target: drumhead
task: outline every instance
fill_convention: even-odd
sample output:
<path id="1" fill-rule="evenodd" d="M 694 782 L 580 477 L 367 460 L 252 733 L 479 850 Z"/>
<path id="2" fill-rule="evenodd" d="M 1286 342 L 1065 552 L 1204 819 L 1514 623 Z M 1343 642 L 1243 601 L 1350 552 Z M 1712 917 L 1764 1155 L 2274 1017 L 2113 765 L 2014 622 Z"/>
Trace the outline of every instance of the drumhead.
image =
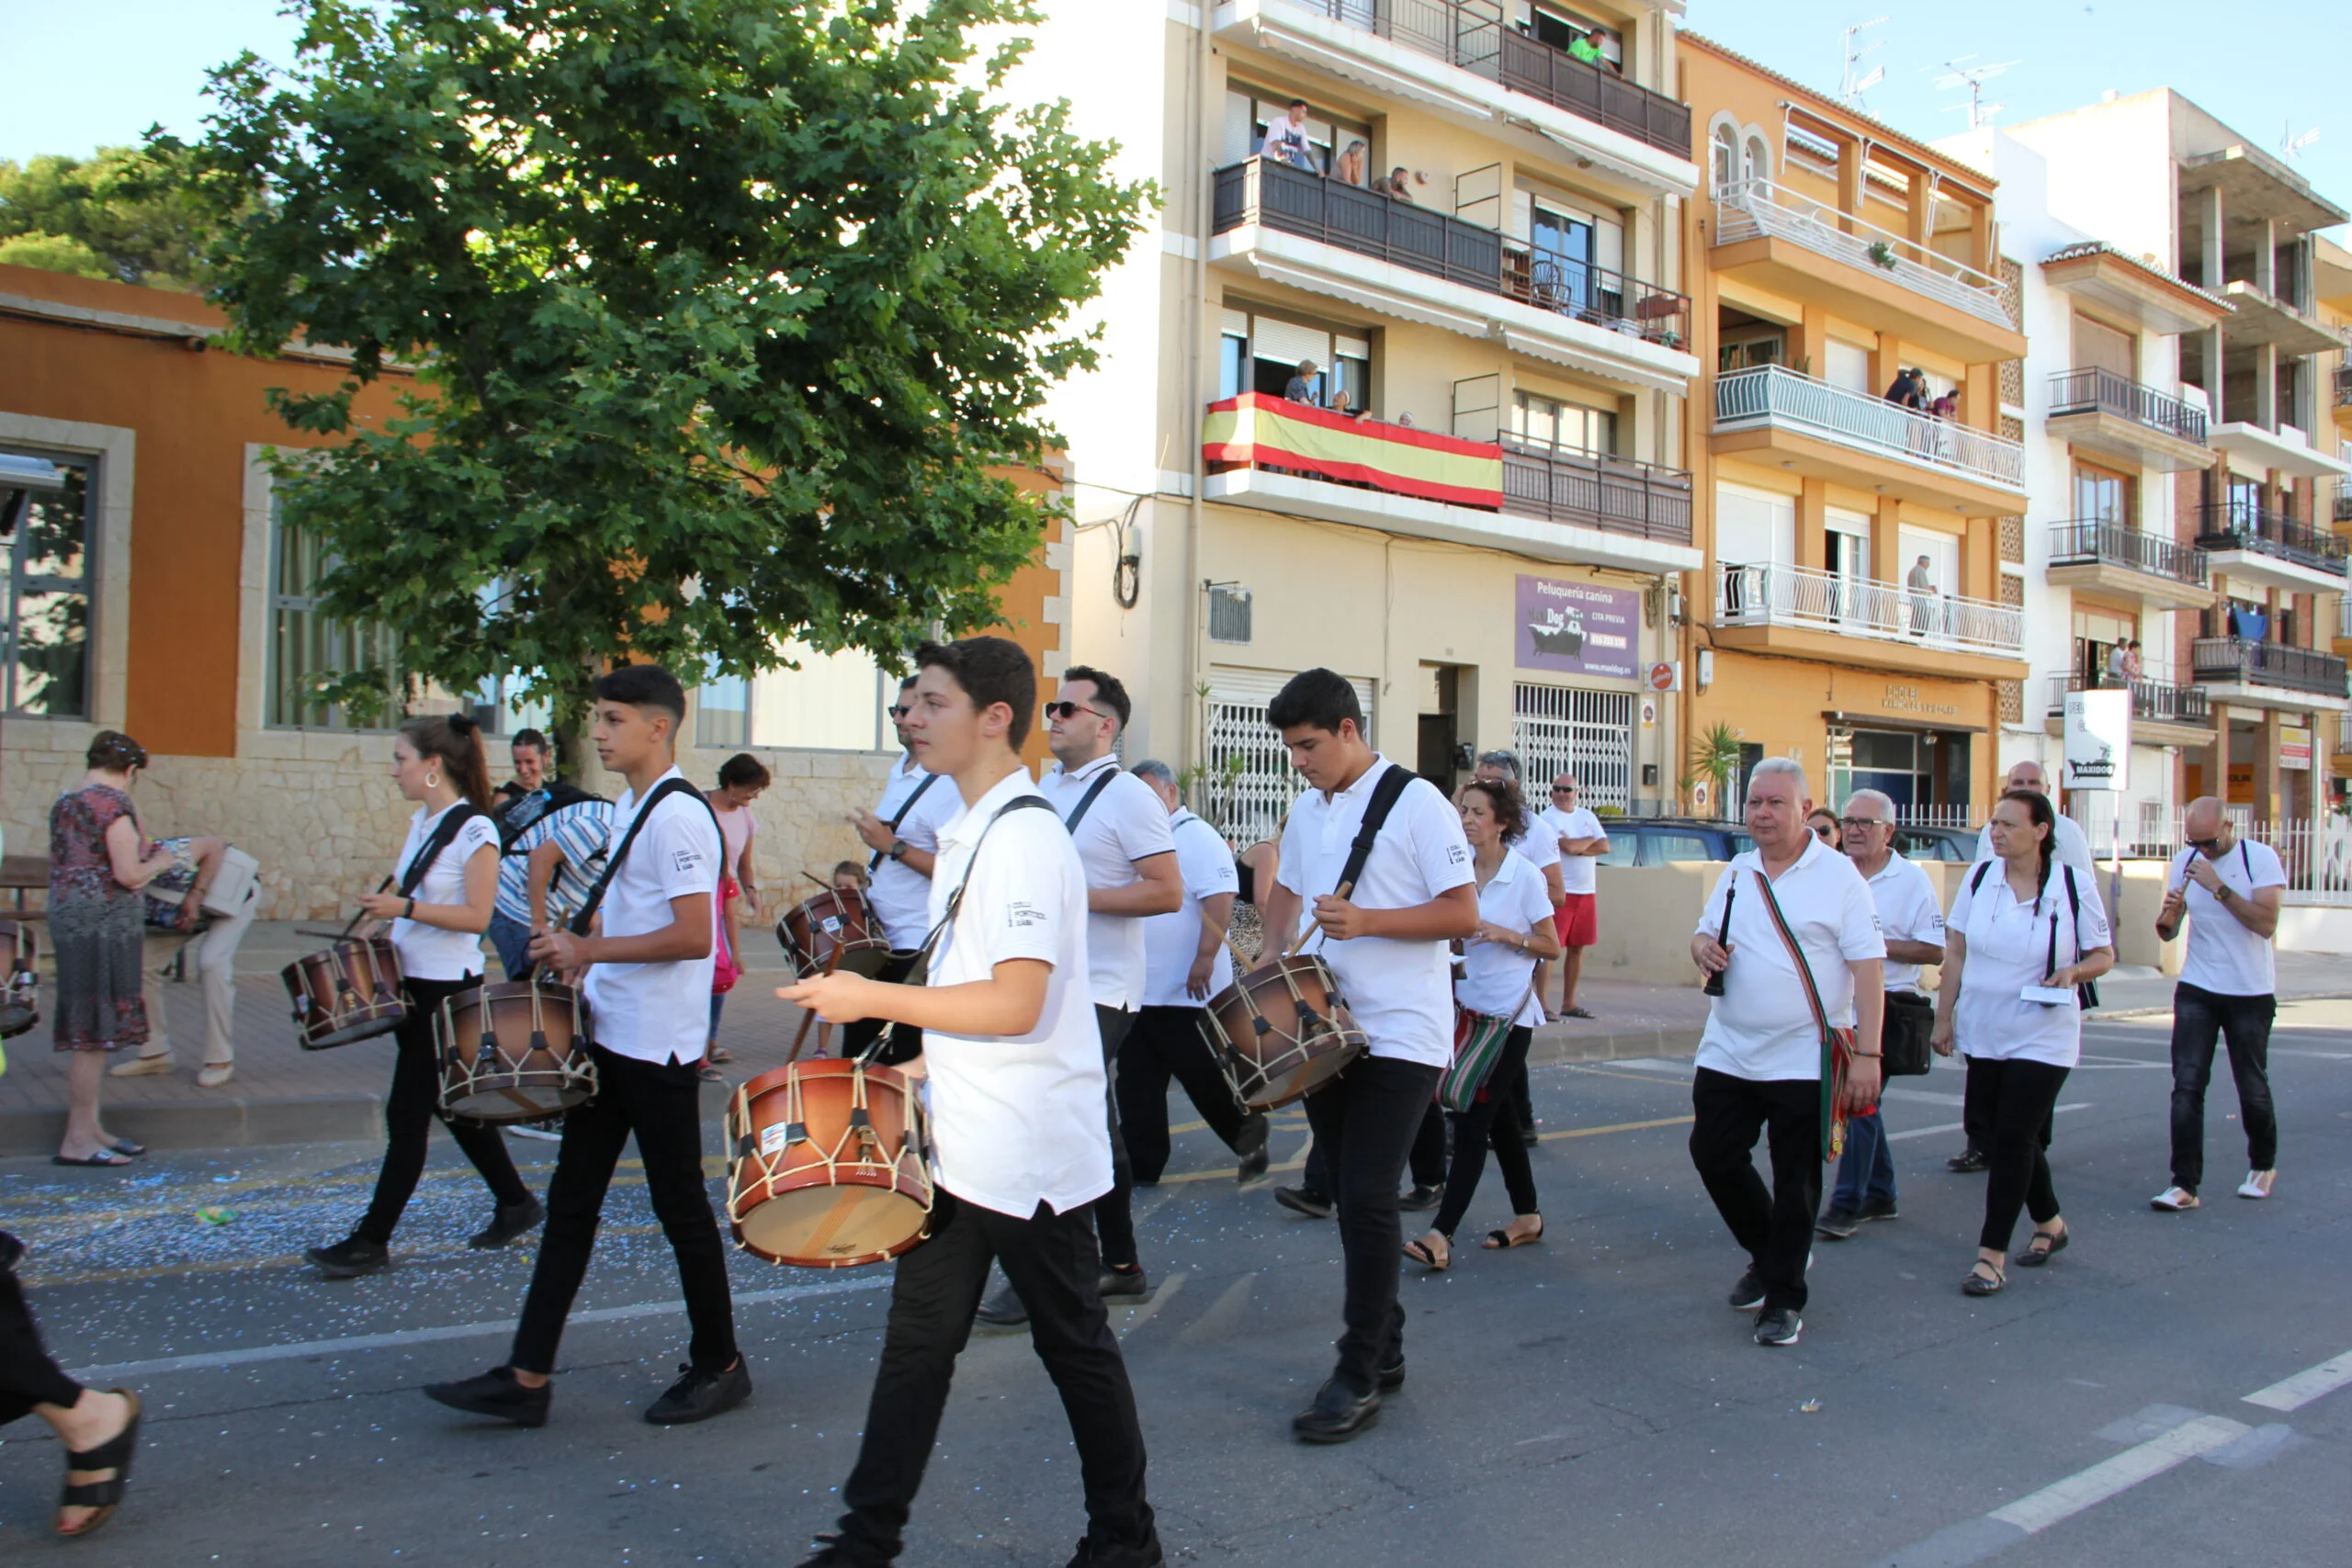
<path id="1" fill-rule="evenodd" d="M 886 1260 L 914 1246 L 928 1217 L 923 1204 L 895 1189 L 863 1185 L 820 1185 L 791 1190 L 761 1203 L 743 1216 L 735 1228 L 745 1247 L 772 1261 L 807 1268 L 842 1268 Z"/>
<path id="2" fill-rule="evenodd" d="M 323 1033 L 312 1034 L 297 1029 L 297 1042 L 305 1049 L 317 1050 L 341 1046 L 388 1033 L 397 1029 L 405 1017 L 405 1007 L 356 1015 L 356 1021 L 343 1028 Z"/>

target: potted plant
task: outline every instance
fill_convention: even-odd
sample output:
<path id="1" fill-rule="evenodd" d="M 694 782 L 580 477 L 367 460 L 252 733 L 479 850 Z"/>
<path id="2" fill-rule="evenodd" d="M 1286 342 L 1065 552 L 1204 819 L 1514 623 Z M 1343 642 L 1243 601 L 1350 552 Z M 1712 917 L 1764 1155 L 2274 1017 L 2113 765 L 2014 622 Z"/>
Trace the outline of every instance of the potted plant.
<path id="1" fill-rule="evenodd" d="M 1888 242 L 1881 240 L 1871 243 L 1867 254 L 1871 262 L 1883 269 L 1891 272 L 1896 269 L 1898 259 L 1895 252 Z"/>

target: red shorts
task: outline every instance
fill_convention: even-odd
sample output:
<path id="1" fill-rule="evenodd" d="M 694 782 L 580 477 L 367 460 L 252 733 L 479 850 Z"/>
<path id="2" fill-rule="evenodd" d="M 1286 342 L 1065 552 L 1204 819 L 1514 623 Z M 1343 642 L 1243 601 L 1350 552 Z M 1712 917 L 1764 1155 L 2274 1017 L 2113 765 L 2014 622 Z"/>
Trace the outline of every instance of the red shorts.
<path id="1" fill-rule="evenodd" d="M 1596 944 L 1598 930 L 1597 894 L 1565 894 L 1565 902 L 1555 912 L 1555 930 L 1564 947 L 1585 947 Z"/>

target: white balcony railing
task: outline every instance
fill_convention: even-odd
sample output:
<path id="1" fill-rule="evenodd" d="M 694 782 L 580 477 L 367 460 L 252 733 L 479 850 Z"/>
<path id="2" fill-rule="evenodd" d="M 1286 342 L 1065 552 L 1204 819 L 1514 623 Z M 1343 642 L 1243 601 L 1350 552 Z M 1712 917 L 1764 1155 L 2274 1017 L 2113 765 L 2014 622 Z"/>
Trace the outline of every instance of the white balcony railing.
<path id="1" fill-rule="evenodd" d="M 1866 270 L 1879 271 L 1917 292 L 1996 325 L 2018 330 L 2019 310 L 2012 290 L 1996 276 L 1834 207 L 1759 179 L 1726 183 L 1716 188 L 1717 243 L 1732 243 L 1763 235 L 1784 240 Z"/>
<path id="2" fill-rule="evenodd" d="M 1966 425 L 1939 419 L 1778 366 L 1763 366 L 1723 375 L 1716 381 L 1714 430 L 1724 433 L 1761 423 L 1782 425 L 1901 461 L 2014 490 L 2022 490 L 2022 445 Z"/>
<path id="3" fill-rule="evenodd" d="M 1724 563 L 1719 573 L 1714 623 L 1720 626 L 1789 626 L 1940 649 L 2022 657 L 2022 611 L 2017 606 L 1963 597 L 1915 592 L 1904 587 L 1792 565 L 1744 565 Z"/>

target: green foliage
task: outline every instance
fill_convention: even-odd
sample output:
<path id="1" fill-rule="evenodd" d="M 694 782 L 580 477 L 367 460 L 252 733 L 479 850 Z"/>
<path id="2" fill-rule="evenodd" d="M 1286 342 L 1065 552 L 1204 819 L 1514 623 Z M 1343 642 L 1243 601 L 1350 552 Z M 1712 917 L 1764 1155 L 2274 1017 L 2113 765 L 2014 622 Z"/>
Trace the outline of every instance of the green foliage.
<path id="1" fill-rule="evenodd" d="M 277 71 L 249 54 L 213 73 L 214 129 L 200 149 L 202 191 L 232 221 L 212 255 L 235 346 L 262 354 L 296 336 L 352 350 L 353 377 L 334 394 L 276 397 L 290 426 L 340 440 L 275 466 L 283 514 L 329 543 L 326 611 L 397 626 L 407 668 L 456 691 L 517 671 L 568 720 L 599 663 L 637 653 L 697 677 L 775 667 L 782 637 L 894 659 L 937 626 L 959 632 L 996 619 L 995 591 L 1033 554 L 1048 509 L 991 468 L 1036 460 L 1049 437 L 1037 411 L 1050 384 L 1094 357 L 1066 321 L 1131 241 L 1149 191 L 1107 176 L 1113 148 L 1075 139 L 1060 105 L 1013 111 L 990 101 L 1020 47 L 978 61 L 970 30 L 1036 20 L 1027 1 L 610 0 L 601 3 L 299 0 L 304 28 L 294 66 Z M 390 421 L 356 420 L 353 397 L 396 362 L 417 373 Z M 356 670 L 322 693 L 364 703 L 384 672 Z"/>
<path id="2" fill-rule="evenodd" d="M 1729 724 L 1719 721 L 1710 725 L 1693 739 L 1690 763 L 1692 778 L 1707 780 L 1712 786 L 1713 807 L 1717 816 L 1728 818 L 1734 814 L 1734 806 L 1728 797 L 1731 783 L 1738 774 L 1741 754 L 1741 742 L 1737 732 Z"/>
<path id="3" fill-rule="evenodd" d="M 191 290 L 200 280 L 199 254 L 215 224 L 187 185 L 191 155 L 184 149 L 164 145 L 153 148 L 103 147 L 88 159 L 43 154 L 22 165 L 0 159 L 0 262 L 153 287 Z"/>
<path id="4" fill-rule="evenodd" d="M 1623 807 L 1614 804 L 1602 804 L 1592 808 L 1596 817 L 1602 818 L 1620 818 L 1626 815 Z"/>

